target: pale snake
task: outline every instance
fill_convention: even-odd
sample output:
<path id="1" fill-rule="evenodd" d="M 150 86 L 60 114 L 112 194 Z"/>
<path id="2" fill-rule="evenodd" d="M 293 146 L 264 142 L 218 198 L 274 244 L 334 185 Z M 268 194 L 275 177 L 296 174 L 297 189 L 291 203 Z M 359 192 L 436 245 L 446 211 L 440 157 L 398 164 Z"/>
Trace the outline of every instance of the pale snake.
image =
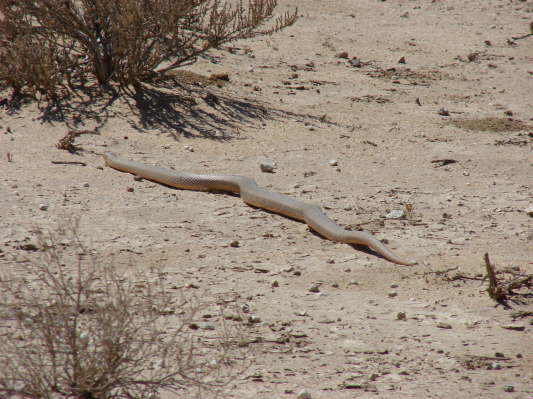
<path id="1" fill-rule="evenodd" d="M 122 158 L 108 151 L 103 155 L 107 165 L 117 170 L 130 173 L 146 179 L 181 189 L 205 191 L 224 191 L 239 194 L 241 198 L 246 204 L 260 208 L 304 222 L 313 230 L 322 236 L 333 241 L 351 244 L 366 245 L 378 254 L 392 262 L 404 265 L 412 265 L 417 262 L 401 259 L 375 237 L 365 231 L 349 231 L 338 225 L 324 214 L 318 205 L 309 204 L 280 193 L 272 192 L 258 186 L 254 180 L 245 176 L 231 175 L 196 174 L 184 172 L 179 172 L 169 169 L 144 164 Z"/>

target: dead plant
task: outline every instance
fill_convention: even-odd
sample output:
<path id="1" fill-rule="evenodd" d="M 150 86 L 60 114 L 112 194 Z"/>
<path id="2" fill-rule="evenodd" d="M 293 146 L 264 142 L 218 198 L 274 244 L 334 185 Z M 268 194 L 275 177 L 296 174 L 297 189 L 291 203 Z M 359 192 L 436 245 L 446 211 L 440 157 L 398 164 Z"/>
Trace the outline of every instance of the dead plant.
<path id="1" fill-rule="evenodd" d="M 0 280 L 4 295 L 0 309 L 0 397 L 100 399 L 117 398 L 155 398 L 163 391 L 182 392 L 187 389 L 217 389 L 235 377 L 244 364 L 238 323 L 223 321 L 206 340 L 205 332 L 199 332 L 195 318 L 204 305 L 175 291 L 167 292 L 161 279 L 145 278 L 141 281 L 130 281 L 115 271 L 113 267 L 102 265 L 101 260 L 79 238 L 77 221 L 63 220 L 61 227 L 50 233 L 37 232 L 38 247 L 41 254 L 41 259 L 16 263 L 21 266 L 17 278 Z"/>
<path id="2" fill-rule="evenodd" d="M 130 85 L 136 86 L 154 76 L 156 69 L 161 73 L 194 62 L 198 56 L 224 43 L 276 32 L 294 23 L 297 18 L 296 10 L 279 17 L 268 27 L 262 27 L 273 15 L 278 0 L 249 0 L 245 7 L 243 1 L 201 0 L 39 0 L 27 1 L 0 0 L 0 83 L 12 89 L 15 94 L 25 92 L 34 96 L 42 94 L 50 98 L 59 98 L 67 92 L 84 88 L 87 83 L 95 82 L 101 87 L 107 87 L 114 81 L 122 87 Z"/>

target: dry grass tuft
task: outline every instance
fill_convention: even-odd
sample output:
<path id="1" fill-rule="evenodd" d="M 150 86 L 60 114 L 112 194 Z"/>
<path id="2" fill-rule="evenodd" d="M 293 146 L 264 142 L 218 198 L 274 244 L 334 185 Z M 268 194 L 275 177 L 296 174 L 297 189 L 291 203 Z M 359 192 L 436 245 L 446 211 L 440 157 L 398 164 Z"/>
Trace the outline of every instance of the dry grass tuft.
<path id="1" fill-rule="evenodd" d="M 222 320 L 212 331 L 205 332 L 199 331 L 195 322 L 199 312 L 205 310 L 205 306 L 175 290 L 168 292 L 160 278 L 145 278 L 141 281 L 131 281 L 120 275 L 110 266 L 103 265 L 98 257 L 80 240 L 77 222 L 69 219 L 53 232 L 36 232 L 41 259 L 14 263 L 22 267 L 16 277 L 0 279 L 0 289 L 5 292 L 0 308 L 0 397 L 101 399 L 116 398 L 157 398 L 162 391 L 181 392 L 192 389 L 196 390 L 219 389 L 237 376 L 247 362 L 246 350 L 242 344 L 242 324 Z"/>

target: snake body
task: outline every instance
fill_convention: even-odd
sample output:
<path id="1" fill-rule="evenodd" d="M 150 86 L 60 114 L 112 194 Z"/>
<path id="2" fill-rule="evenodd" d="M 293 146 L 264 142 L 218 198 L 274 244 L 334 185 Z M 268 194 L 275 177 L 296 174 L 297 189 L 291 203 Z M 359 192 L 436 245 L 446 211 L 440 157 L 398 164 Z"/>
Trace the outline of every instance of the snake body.
<path id="1" fill-rule="evenodd" d="M 376 238 L 367 232 L 357 231 L 349 231 L 338 225 L 324 214 L 319 206 L 306 203 L 283 194 L 269 191 L 257 185 L 253 179 L 247 177 L 234 175 L 194 174 L 149 165 L 121 158 L 113 153 L 109 152 L 104 154 L 104 159 L 107 165 L 117 170 L 130 173 L 144 178 L 153 181 L 177 188 L 201 191 L 224 191 L 239 194 L 241 198 L 246 204 L 260 208 L 304 222 L 313 230 L 322 236 L 333 241 L 367 246 L 383 257 L 392 262 L 403 265 L 412 265 L 417 262 L 404 260 L 396 255 Z"/>

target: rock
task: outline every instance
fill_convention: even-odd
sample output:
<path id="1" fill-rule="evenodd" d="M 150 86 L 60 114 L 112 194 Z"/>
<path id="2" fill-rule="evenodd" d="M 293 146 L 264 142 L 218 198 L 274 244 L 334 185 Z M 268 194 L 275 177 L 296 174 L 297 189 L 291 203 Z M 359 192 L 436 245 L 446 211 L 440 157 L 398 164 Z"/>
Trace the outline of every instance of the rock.
<path id="1" fill-rule="evenodd" d="M 505 387 L 503 388 L 505 392 L 514 392 L 515 388 L 514 390 L 514 386 L 510 385 L 505 385 L 507 386 L 503 386 Z"/>
<path id="2" fill-rule="evenodd" d="M 392 291 L 388 293 L 388 297 L 391 298 L 393 298 L 397 296 L 398 294 L 397 292 L 393 291 Z"/>
<path id="3" fill-rule="evenodd" d="M 448 323 L 443 322 L 439 322 L 438 324 L 437 322 L 437 327 L 443 329 L 452 329 L 452 325 Z"/>
<path id="4" fill-rule="evenodd" d="M 316 293 L 320 292 L 319 284 L 314 283 L 310 286 L 309 291 L 310 292 Z"/>
<path id="5" fill-rule="evenodd" d="M 328 162 L 330 166 L 336 166 L 338 165 L 338 161 L 334 159 L 332 160 L 331 160 Z"/>
<path id="6" fill-rule="evenodd" d="M 524 325 L 516 324 L 508 324 L 504 325 L 501 325 L 502 328 L 510 330 L 519 331 L 523 331 L 525 330 L 525 326 Z"/>
<path id="7" fill-rule="evenodd" d="M 403 210 L 391 210 L 387 215 L 386 213 L 385 218 L 390 219 L 400 219 L 406 216 Z"/>
<path id="8" fill-rule="evenodd" d="M 402 56 L 398 61 L 398 63 L 403 64 L 407 63 L 406 62 L 406 60 L 404 56 Z"/>
<path id="9" fill-rule="evenodd" d="M 455 245 L 464 245 L 466 241 L 466 239 L 461 237 L 457 237 L 459 238 L 453 238 L 449 240 L 448 239 L 448 243 Z"/>
<path id="10" fill-rule="evenodd" d="M 362 64 L 360 60 L 355 57 L 350 60 L 349 59 L 349 63 L 352 67 L 361 68 L 362 66 Z"/>
<path id="11" fill-rule="evenodd" d="M 260 163 L 260 168 L 262 172 L 267 173 L 274 173 L 274 172 L 276 168 L 276 163 L 270 160 L 266 160 Z"/>
<path id="12" fill-rule="evenodd" d="M 438 223 L 430 226 L 430 230 L 433 231 L 442 231 L 446 229 L 446 225 Z"/>
<path id="13" fill-rule="evenodd" d="M 234 240 L 228 245 L 231 247 L 236 248 L 240 246 L 240 245 L 239 241 L 235 240 Z"/>
<path id="14" fill-rule="evenodd" d="M 405 320 L 407 319 L 406 314 L 405 312 L 401 312 L 397 313 L 396 319 L 399 320 Z"/>
<path id="15" fill-rule="evenodd" d="M 529 216 L 533 217 L 533 206 L 530 206 L 524 210 L 526 214 L 527 213 Z"/>
<path id="16" fill-rule="evenodd" d="M 45 211 L 48 210 L 49 206 L 48 204 L 42 203 L 40 204 L 39 205 L 39 210 Z"/>
<path id="17" fill-rule="evenodd" d="M 86 188 L 90 187 L 90 184 L 87 182 L 85 182 L 81 185 Z"/>
<path id="18" fill-rule="evenodd" d="M 335 56 L 338 58 L 348 59 L 349 56 L 348 53 L 349 52 L 343 51 L 339 53 Z"/>
<path id="19" fill-rule="evenodd" d="M 188 145 L 185 145 L 184 148 L 185 150 L 190 152 L 194 152 L 194 148 Z"/>
<path id="20" fill-rule="evenodd" d="M 449 111 L 445 108 L 441 108 L 438 110 L 438 114 L 442 116 L 450 116 L 450 115 Z"/>
<path id="21" fill-rule="evenodd" d="M 301 390 L 297 395 L 297 399 L 312 399 L 312 397 L 310 393 L 306 390 Z"/>
<path id="22" fill-rule="evenodd" d="M 219 80 L 228 81 L 230 80 L 229 75 L 228 73 L 214 73 L 210 75 L 209 79 L 212 80 Z"/>

